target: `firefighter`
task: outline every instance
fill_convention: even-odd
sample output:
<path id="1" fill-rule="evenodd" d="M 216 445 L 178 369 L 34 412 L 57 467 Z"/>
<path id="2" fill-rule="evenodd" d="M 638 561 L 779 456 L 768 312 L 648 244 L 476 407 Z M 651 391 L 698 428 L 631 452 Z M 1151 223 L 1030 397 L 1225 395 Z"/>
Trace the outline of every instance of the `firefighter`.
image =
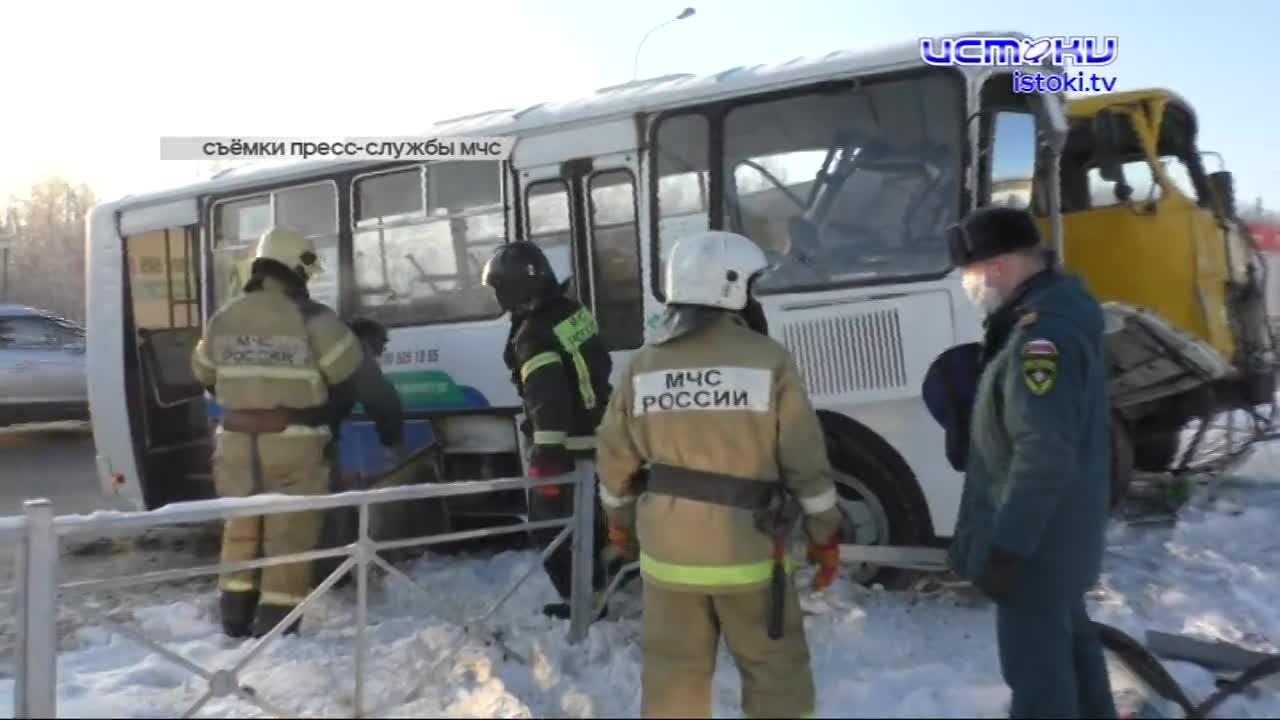
<path id="1" fill-rule="evenodd" d="M 671 252 L 665 274 L 666 314 L 650 346 L 636 354 L 610 404 L 598 435 L 600 494 L 607 513 L 609 541 L 626 557 L 639 557 L 643 585 L 642 710 L 643 717 L 711 717 L 711 686 L 721 632 L 742 674 L 742 710 L 750 717 L 804 717 L 815 713 L 815 691 L 803 621 L 785 550 L 792 521 L 802 514 L 812 554 L 822 564 L 812 587 L 821 591 L 833 581 L 837 567 L 840 512 L 821 427 L 791 355 L 776 341 L 748 327 L 743 313 L 753 278 L 767 267 L 764 255 L 752 241 L 733 233 L 710 231 L 679 240 Z M 634 479 L 644 465 L 648 473 L 643 489 Z"/>
<path id="2" fill-rule="evenodd" d="M 586 308 L 566 295 L 567 284 L 561 285 L 543 252 L 532 242 L 522 241 L 501 246 L 483 269 L 482 282 L 494 290 L 500 307 L 511 315 L 511 326 L 503 357 L 523 402 L 526 420 L 522 428 L 529 446 L 528 473 L 531 478 L 555 477 L 574 471 L 577 460 L 592 461 L 595 451 L 595 432 L 611 393 L 609 378 L 613 363 L 600 337 L 594 317 Z M 572 572 L 572 547 L 566 541 L 543 564 L 562 601 L 544 606 L 543 613 L 555 618 L 568 618 Z M 561 518 L 574 514 L 573 491 L 568 485 L 536 488 L 530 496 L 530 519 L 534 521 Z M 603 513 L 597 513 L 592 585 L 598 594 L 603 585 Z M 533 541 L 548 545 L 560 532 L 559 528 L 533 532 Z"/>
<path id="3" fill-rule="evenodd" d="M 225 412 L 214 438 L 213 475 L 219 497 L 242 497 L 265 492 L 304 495 L 324 494 L 330 480 L 332 392 L 349 390 L 375 412 L 377 394 L 367 389 L 378 380 L 370 374 L 359 341 L 331 309 L 308 298 L 306 281 L 321 269 L 313 244 L 293 228 L 273 227 L 261 235 L 243 295 L 228 302 L 210 319 L 192 357 L 192 372 L 213 394 Z M 284 619 L 307 596 L 311 579 L 311 563 L 297 562 L 261 569 L 259 584 L 256 571 L 229 572 L 220 579 L 222 624 L 226 634 L 233 637 L 262 636 Z M 269 516 L 230 519 L 224 525 L 221 558 L 225 564 L 315 549 L 323 520 L 321 512 L 301 512 Z M 294 622 L 285 632 L 296 633 L 300 623 Z"/>
<path id="4" fill-rule="evenodd" d="M 1112 718 L 1117 717 L 1100 639 L 1086 611 L 1084 595 L 1098 581 L 1109 514 L 1111 451 L 1111 420 L 1102 310 L 1080 279 L 1053 268 L 1031 215 L 1024 210 L 996 207 L 977 210 L 951 229 L 948 240 L 953 263 L 962 269 L 965 291 L 986 316 L 976 393 L 973 400 L 964 492 L 950 555 L 951 565 L 995 603 L 998 653 L 1004 679 L 1012 691 L 1011 717 Z"/>

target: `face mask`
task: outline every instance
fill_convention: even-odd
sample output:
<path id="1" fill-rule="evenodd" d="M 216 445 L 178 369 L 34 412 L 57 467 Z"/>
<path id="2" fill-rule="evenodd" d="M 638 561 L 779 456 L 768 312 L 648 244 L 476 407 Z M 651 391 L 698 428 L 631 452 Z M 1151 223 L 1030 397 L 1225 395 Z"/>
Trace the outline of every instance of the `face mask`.
<path id="1" fill-rule="evenodd" d="M 962 283 L 965 293 L 977 308 L 986 315 L 990 315 L 1001 303 L 1002 299 L 995 287 L 988 283 L 985 273 L 965 273 L 962 277 Z"/>

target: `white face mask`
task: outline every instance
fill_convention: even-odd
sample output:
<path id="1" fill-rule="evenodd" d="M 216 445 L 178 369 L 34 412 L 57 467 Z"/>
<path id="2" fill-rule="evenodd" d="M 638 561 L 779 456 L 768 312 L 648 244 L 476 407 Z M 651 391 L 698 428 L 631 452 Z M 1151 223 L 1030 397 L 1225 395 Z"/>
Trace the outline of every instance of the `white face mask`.
<path id="1" fill-rule="evenodd" d="M 990 315 L 1003 302 L 997 289 L 987 282 L 985 273 L 974 272 L 962 274 L 962 284 L 965 292 L 973 304 L 985 315 Z"/>

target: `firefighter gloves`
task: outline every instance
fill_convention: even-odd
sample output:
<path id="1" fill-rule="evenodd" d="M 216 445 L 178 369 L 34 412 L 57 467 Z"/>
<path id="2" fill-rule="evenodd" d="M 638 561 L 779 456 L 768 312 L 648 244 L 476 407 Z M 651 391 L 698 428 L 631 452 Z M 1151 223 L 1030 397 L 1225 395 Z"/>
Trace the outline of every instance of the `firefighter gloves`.
<path id="1" fill-rule="evenodd" d="M 547 478 L 556 477 L 570 473 L 576 468 L 572 457 L 563 445 L 555 445 L 543 444 L 533 446 L 530 452 L 528 475 L 532 478 Z"/>
<path id="2" fill-rule="evenodd" d="M 638 548 L 630 531 L 618 525 L 610 525 L 608 529 L 608 544 L 604 552 L 605 565 L 609 566 L 618 563 L 629 563 L 635 561 L 638 557 Z"/>
<path id="3" fill-rule="evenodd" d="M 811 543 L 808 550 L 808 559 L 810 563 L 818 564 L 819 568 L 812 585 L 814 591 L 823 591 L 834 582 L 839 566 L 840 555 L 839 550 L 839 536 L 837 532 L 826 544 Z"/>

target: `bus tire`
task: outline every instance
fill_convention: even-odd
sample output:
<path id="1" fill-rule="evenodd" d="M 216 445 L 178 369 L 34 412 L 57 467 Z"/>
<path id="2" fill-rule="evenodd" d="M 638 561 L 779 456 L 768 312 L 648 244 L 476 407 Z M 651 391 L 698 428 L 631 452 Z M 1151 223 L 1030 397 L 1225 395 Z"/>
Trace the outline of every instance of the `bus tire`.
<path id="1" fill-rule="evenodd" d="M 1111 503 L 1113 510 L 1119 507 L 1126 495 L 1135 473 L 1135 449 L 1130 428 L 1127 422 L 1117 414 L 1113 414 L 1112 425 Z"/>
<path id="2" fill-rule="evenodd" d="M 926 502 L 913 474 L 898 454 L 876 434 L 855 421 L 833 412 L 819 411 L 840 504 L 845 518 L 841 528 L 841 542 L 911 546 L 929 543 L 933 535 Z M 842 568 L 853 581 L 863 585 L 879 584 L 889 589 L 903 588 L 917 573 L 903 569 L 859 564 Z M 883 527 L 888 524 L 887 543 Z"/>
<path id="3" fill-rule="evenodd" d="M 1169 470 L 1176 459 L 1181 439 L 1179 430 L 1170 432 L 1149 433 L 1135 438 L 1133 443 L 1134 465 L 1137 470 L 1148 472 L 1163 472 Z"/>

